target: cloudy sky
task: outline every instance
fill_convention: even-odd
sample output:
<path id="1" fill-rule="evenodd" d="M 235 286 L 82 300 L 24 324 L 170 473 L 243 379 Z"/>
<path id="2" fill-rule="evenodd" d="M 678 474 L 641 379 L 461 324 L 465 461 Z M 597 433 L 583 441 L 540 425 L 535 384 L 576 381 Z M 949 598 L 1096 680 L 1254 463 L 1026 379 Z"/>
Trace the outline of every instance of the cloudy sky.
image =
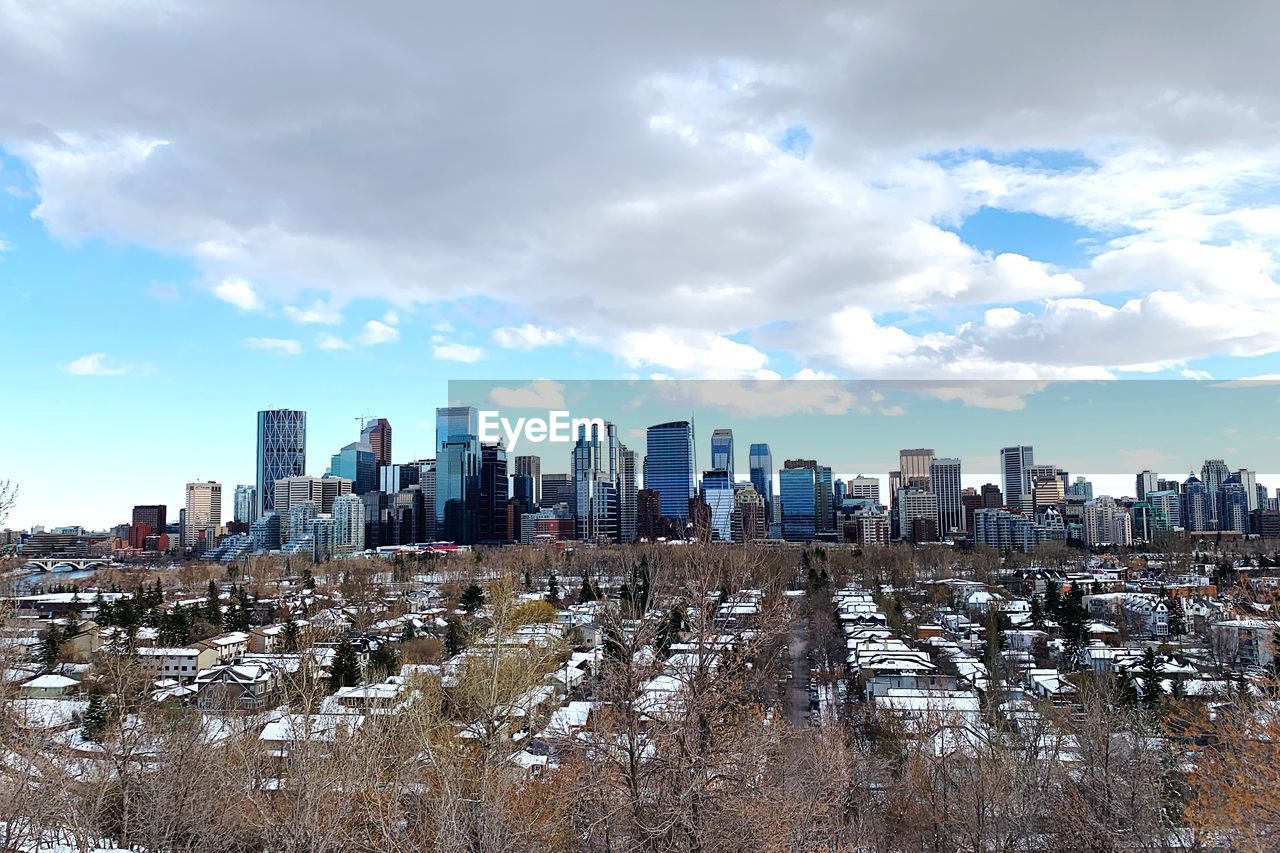
<path id="1" fill-rule="evenodd" d="M 450 379 L 559 377 L 1236 378 L 1280 373 L 1280 292 L 1273 265 L 1280 238 L 1280 69 L 1272 56 L 1280 9 L 1275 3 L 880 3 L 408 4 L 0 0 L 0 299 L 9 414 L 0 421 L 0 476 L 21 480 L 25 494 L 12 523 L 111 523 L 134 501 L 178 502 L 186 479 L 250 480 L 254 410 L 282 404 L 311 411 L 312 468 L 347 439 L 364 412 L 391 417 L 406 456 L 430 453 L 430 418 Z M 72 496 L 64 484 L 89 472 L 106 479 Z"/>

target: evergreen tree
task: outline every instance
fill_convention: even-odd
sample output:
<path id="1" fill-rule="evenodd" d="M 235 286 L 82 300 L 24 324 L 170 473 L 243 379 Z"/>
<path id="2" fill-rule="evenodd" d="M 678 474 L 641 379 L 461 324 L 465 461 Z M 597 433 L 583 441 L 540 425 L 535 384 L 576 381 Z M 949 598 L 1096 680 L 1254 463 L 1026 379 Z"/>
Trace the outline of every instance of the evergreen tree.
<path id="1" fill-rule="evenodd" d="M 96 690 L 90 694 L 87 707 L 82 717 L 81 734 L 84 740 L 100 744 L 109 723 L 109 712 L 106 701 L 102 693 Z"/>
<path id="2" fill-rule="evenodd" d="M 1137 706 L 1139 702 L 1139 697 L 1133 681 L 1132 676 L 1128 673 L 1117 670 L 1115 676 L 1117 687 L 1117 693 L 1119 704 L 1123 706 L 1132 707 Z"/>
<path id="3" fill-rule="evenodd" d="M 1059 584 L 1056 578 L 1050 578 L 1046 580 L 1045 599 L 1045 609 L 1048 614 L 1056 616 L 1061 605 L 1061 592 Z"/>
<path id="4" fill-rule="evenodd" d="M 589 577 L 584 576 L 581 587 L 579 591 L 577 600 L 579 604 L 584 604 L 596 600 L 596 596 Z"/>
<path id="5" fill-rule="evenodd" d="M 447 654 L 451 657 L 460 653 L 464 647 L 464 636 L 458 620 L 451 618 L 447 620 L 447 626 L 445 636 L 445 647 Z"/>
<path id="6" fill-rule="evenodd" d="M 406 621 L 403 626 L 401 633 L 401 640 L 412 640 L 415 636 L 415 631 L 411 621 Z"/>
<path id="7" fill-rule="evenodd" d="M 291 618 L 284 623 L 282 636 L 285 652 L 291 654 L 299 652 L 299 630 L 295 621 Z"/>
<path id="8" fill-rule="evenodd" d="M 343 687 L 354 686 L 360 682 L 361 672 L 357 653 L 349 638 L 344 636 L 338 646 L 330 673 L 330 687 L 335 691 Z"/>
<path id="9" fill-rule="evenodd" d="M 1169 613 L 1168 616 L 1168 635 L 1172 638 L 1176 639 L 1181 637 L 1186 633 L 1185 622 L 1181 605 L 1179 601 L 1171 599 L 1167 603 Z"/>
<path id="10" fill-rule="evenodd" d="M 682 607 L 678 605 L 673 607 L 660 627 L 656 641 L 658 654 L 663 658 L 667 657 L 673 644 L 678 641 L 680 632 L 684 629 L 684 622 Z"/>
<path id="11" fill-rule="evenodd" d="M 1030 624 L 1037 630 L 1043 630 L 1045 625 L 1043 610 L 1038 599 L 1033 596 L 1031 600 L 1030 613 Z"/>
<path id="12" fill-rule="evenodd" d="M 62 631 L 57 624 L 51 623 L 44 636 L 41 645 L 40 660 L 45 669 L 53 669 L 60 660 L 64 638 Z"/>
<path id="13" fill-rule="evenodd" d="M 1163 694 L 1162 682 L 1154 649 L 1149 646 L 1144 652 L 1139 667 L 1139 674 L 1142 684 L 1142 705 L 1149 709 L 1154 708 L 1158 705 Z"/>
<path id="14" fill-rule="evenodd" d="M 216 625 L 222 623 L 222 613 L 219 601 L 219 591 L 217 585 L 214 580 L 209 579 L 204 607 L 204 618 L 209 622 Z"/>
<path id="15" fill-rule="evenodd" d="M 464 591 L 459 600 L 459 604 L 466 613 L 471 614 L 478 608 L 483 605 L 484 599 L 484 595 L 482 590 L 477 584 L 471 584 Z"/>
<path id="16" fill-rule="evenodd" d="M 316 581 L 310 568 L 304 568 L 301 574 L 302 585 L 304 589 L 313 590 L 316 588 Z"/>
<path id="17" fill-rule="evenodd" d="M 526 591 L 530 591 L 532 588 L 532 577 L 529 569 L 526 569 L 523 574 L 523 586 Z"/>
<path id="18" fill-rule="evenodd" d="M 398 671 L 399 665 L 397 652 L 390 643 L 380 642 L 377 648 L 370 653 L 369 660 L 369 668 L 371 672 L 377 673 L 379 677 L 385 677 Z"/>
<path id="19" fill-rule="evenodd" d="M 556 572 L 553 570 L 548 573 L 548 598 L 552 600 L 560 600 L 560 589 Z"/>

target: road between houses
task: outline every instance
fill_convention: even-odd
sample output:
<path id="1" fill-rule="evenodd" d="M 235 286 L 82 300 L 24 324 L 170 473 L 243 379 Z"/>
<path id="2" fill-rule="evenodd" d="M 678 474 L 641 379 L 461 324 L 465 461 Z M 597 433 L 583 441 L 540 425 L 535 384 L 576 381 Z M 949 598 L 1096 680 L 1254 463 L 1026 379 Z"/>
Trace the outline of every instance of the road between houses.
<path id="1" fill-rule="evenodd" d="M 808 619 L 799 613 L 793 617 L 788 638 L 791 678 L 788 682 L 785 697 L 787 719 L 795 726 L 804 726 L 808 724 L 809 702 L 808 686 L 809 682 L 809 664 L 808 655 L 809 644 Z"/>

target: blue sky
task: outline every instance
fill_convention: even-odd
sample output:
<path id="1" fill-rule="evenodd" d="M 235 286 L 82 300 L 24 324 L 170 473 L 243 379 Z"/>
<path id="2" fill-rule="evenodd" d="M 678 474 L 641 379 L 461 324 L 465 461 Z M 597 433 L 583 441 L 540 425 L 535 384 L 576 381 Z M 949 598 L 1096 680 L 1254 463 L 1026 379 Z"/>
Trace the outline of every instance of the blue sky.
<path id="1" fill-rule="evenodd" d="M 1152 20 L 1139 9 L 1117 9 L 1105 31 L 1084 8 L 1029 4 L 994 14 L 903 1 L 790 9 L 660 3 L 563 20 L 518 3 L 502 8 L 503 32 L 475 8 L 314 9 L 300 2 L 155 3 L 0 9 L 0 79 L 12 81 L 0 106 L 0 294 L 7 387 L 21 415 L 0 421 L 0 477 L 19 481 L 23 496 L 9 524 L 114 524 L 137 502 L 179 503 L 186 480 L 213 477 L 229 487 L 251 478 L 254 412 L 277 405 L 310 412 L 310 468 L 318 474 L 364 413 L 392 419 L 400 457 L 430 453 L 432 414 L 456 379 L 781 378 L 1128 380 L 1280 376 L 1280 142 L 1280 77 L 1265 39 L 1280 9 L 1184 10 Z M 226 43 L 245 46 L 236 63 L 226 63 Z M 68 492 L 87 469 L 104 475 Z"/>

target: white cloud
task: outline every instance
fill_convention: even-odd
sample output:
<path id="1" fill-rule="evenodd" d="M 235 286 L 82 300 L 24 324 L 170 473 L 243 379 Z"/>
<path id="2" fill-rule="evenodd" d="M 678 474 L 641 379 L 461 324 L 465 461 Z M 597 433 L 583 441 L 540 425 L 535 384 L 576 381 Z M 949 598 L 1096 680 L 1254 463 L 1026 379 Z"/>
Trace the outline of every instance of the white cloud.
<path id="1" fill-rule="evenodd" d="M 489 400 L 496 405 L 503 407 L 555 410 L 563 410 L 567 408 L 563 392 L 565 388 L 563 384 L 547 380 L 535 380 L 521 387 L 495 387 L 489 391 Z"/>
<path id="2" fill-rule="evenodd" d="M 213 293 L 219 299 L 232 305 L 241 311 L 248 312 L 260 311 L 264 306 L 263 302 L 250 282 L 240 277 L 228 277 L 219 282 L 214 288 Z"/>
<path id="3" fill-rule="evenodd" d="M 311 324 L 334 325 L 341 323 L 342 315 L 340 311 L 328 302 L 317 299 L 305 308 L 289 305 L 284 308 L 285 315 L 295 322 L 302 324 Z"/>
<path id="4" fill-rule="evenodd" d="M 351 345 L 346 341 L 335 335 L 326 333 L 318 336 L 316 345 L 318 349 L 331 351 L 351 349 Z"/>
<path id="5" fill-rule="evenodd" d="M 434 359 L 470 363 L 478 361 L 483 357 L 484 353 L 481 348 L 457 343 L 445 343 L 434 346 L 433 351 Z"/>
<path id="6" fill-rule="evenodd" d="M 383 321 L 379 320 L 370 320 L 364 324 L 363 330 L 356 340 L 361 346 L 372 346 L 396 342 L 400 336 L 399 330 Z"/>
<path id="7" fill-rule="evenodd" d="M 246 347 L 270 351 L 283 355 L 298 355 L 302 350 L 301 343 L 295 339 L 253 337 L 245 339 L 243 343 Z"/>
<path id="8" fill-rule="evenodd" d="M 106 353 L 97 352 L 78 357 L 64 366 L 63 370 L 70 374 L 80 376 L 124 376 L 135 370 L 127 366 L 108 364 Z"/>
<path id="9" fill-rule="evenodd" d="M 564 334 L 548 328 L 540 327 L 530 323 L 518 326 L 502 327 L 494 330 L 492 334 L 495 343 L 504 348 L 530 349 L 545 346 L 551 346 L 563 343 L 567 338 Z"/>

